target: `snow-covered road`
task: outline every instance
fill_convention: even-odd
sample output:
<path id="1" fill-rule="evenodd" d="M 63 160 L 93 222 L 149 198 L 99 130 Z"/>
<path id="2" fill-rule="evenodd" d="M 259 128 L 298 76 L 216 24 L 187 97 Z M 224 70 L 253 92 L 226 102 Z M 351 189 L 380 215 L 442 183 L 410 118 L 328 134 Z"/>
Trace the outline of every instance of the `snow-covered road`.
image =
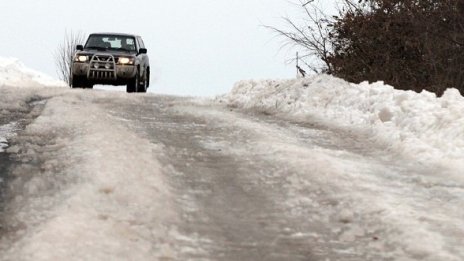
<path id="1" fill-rule="evenodd" d="M 7 121 L 23 122 L 22 130 L 8 137 L 8 177 L 4 182 L 0 237 L 0 260 L 460 260 L 464 259 L 464 181 L 442 176 L 447 170 L 442 165 L 407 160 L 371 137 L 372 133 L 309 118 L 299 121 L 259 113 L 254 109 L 237 109 L 208 100 L 149 95 L 130 95 L 114 92 L 74 90 L 55 88 L 28 88 L 19 92 L 13 88 L 2 88 L 0 119 L 17 115 Z"/>

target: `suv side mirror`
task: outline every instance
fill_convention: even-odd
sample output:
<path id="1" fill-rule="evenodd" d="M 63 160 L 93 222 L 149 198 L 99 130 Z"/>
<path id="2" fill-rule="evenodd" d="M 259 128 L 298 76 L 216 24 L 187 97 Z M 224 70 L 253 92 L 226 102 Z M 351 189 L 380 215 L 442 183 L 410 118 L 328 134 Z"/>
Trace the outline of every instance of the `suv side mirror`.
<path id="1" fill-rule="evenodd" d="M 147 49 L 145 48 L 140 48 L 139 53 L 140 54 L 147 54 Z"/>
<path id="2" fill-rule="evenodd" d="M 76 50 L 81 51 L 85 50 L 84 49 L 83 45 L 77 45 L 76 48 Z"/>

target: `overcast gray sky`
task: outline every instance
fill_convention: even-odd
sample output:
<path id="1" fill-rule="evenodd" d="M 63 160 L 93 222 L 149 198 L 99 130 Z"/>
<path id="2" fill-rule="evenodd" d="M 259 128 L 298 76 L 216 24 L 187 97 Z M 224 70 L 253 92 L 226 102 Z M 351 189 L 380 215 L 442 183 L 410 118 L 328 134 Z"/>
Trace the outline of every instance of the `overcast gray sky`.
<path id="1" fill-rule="evenodd" d="M 84 0 L 74 1 L 52 0 L 23 0 L 13 1 L 1 0 L 0 5 L 2 12 L 0 16 L 0 56 L 18 58 L 31 68 L 56 76 L 53 53 L 63 38 L 65 30 L 81 31 L 86 33 L 99 32 L 116 32 L 137 33 L 143 37 L 149 52 L 153 74 L 151 91 L 159 93 L 201 96 L 215 95 L 228 92 L 236 81 L 244 79 L 281 78 L 290 78 L 295 76 L 294 65 L 286 65 L 285 60 L 293 55 L 290 51 L 279 51 L 280 41 L 273 39 L 273 33 L 261 26 L 265 24 L 274 25 L 279 24 L 281 16 L 298 14 L 298 10 L 286 0 L 120 0 Z"/>

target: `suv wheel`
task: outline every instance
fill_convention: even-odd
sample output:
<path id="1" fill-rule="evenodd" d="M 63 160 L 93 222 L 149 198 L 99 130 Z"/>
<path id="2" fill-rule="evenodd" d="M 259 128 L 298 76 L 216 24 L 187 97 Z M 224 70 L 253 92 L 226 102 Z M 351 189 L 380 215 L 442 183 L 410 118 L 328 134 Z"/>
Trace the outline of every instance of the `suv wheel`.
<path id="1" fill-rule="evenodd" d="M 75 75 L 73 75 L 72 80 L 71 87 L 74 88 L 81 88 L 85 87 L 85 84 L 83 78 Z"/>
<path id="2" fill-rule="evenodd" d="M 141 79 L 139 83 L 139 87 L 137 91 L 137 92 L 146 93 L 148 84 L 147 79 L 147 77 L 146 73 L 145 73 L 143 78 Z"/>
<path id="3" fill-rule="evenodd" d="M 135 77 L 128 83 L 126 88 L 126 92 L 129 93 L 137 92 L 139 88 L 140 84 L 139 72 L 137 70 Z"/>

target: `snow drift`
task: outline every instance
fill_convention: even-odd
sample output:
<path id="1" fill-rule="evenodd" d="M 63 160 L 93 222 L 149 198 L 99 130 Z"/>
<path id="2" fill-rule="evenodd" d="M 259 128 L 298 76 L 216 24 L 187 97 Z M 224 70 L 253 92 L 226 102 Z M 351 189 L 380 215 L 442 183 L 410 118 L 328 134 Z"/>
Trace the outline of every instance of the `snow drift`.
<path id="1" fill-rule="evenodd" d="M 340 79 L 326 75 L 319 75 L 308 78 L 292 80 L 267 80 L 259 81 L 251 80 L 238 82 L 229 94 L 218 98 L 219 102 L 224 102 L 233 107 L 256 110 L 269 114 L 279 115 L 301 121 L 310 118 L 317 118 L 326 123 L 339 125 L 365 131 L 366 137 L 384 145 L 389 150 L 403 157 L 410 157 L 415 160 L 423 162 L 433 162 L 446 167 L 454 171 L 464 169 L 464 165 L 461 160 L 464 155 L 464 99 L 456 89 L 450 89 L 440 98 L 429 92 L 416 93 L 412 91 L 395 90 L 392 86 L 386 85 L 382 82 L 372 83 L 352 84 Z"/>
<path id="2" fill-rule="evenodd" d="M 6 58 L 0 57 L 0 86 L 27 87 L 36 87 L 40 86 L 53 87 L 64 86 L 67 84 L 42 73 L 28 68 L 21 62 L 15 58 Z"/>
<path id="3" fill-rule="evenodd" d="M 19 94 L 16 89 L 18 88 L 31 87 L 61 87 L 66 86 L 66 83 L 62 82 L 40 72 L 28 68 L 16 58 L 6 58 L 0 57 L 0 115 L 8 115 L 15 111 L 27 111 L 28 107 L 23 98 L 24 98 L 26 94 Z M 8 145 L 8 141 L 14 134 L 17 129 L 17 123 L 11 122 L 3 125 L 0 121 L 0 154 Z M 6 87 L 14 87 L 12 88 L 4 88 Z"/>

